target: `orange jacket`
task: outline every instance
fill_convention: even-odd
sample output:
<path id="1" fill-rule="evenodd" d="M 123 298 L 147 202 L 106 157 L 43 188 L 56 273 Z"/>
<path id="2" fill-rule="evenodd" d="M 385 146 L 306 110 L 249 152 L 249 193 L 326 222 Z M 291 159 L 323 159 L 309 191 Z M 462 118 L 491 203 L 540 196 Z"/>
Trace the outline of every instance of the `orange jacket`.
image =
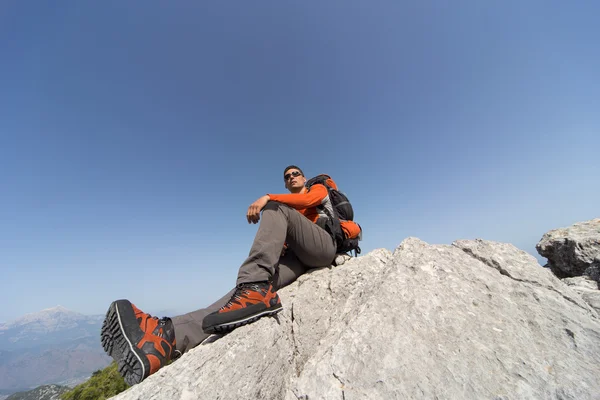
<path id="1" fill-rule="evenodd" d="M 322 204 L 323 200 L 329 195 L 327 189 L 324 185 L 316 184 L 307 193 L 305 188 L 301 193 L 283 194 L 268 194 L 271 200 L 280 202 L 289 206 L 297 210 L 314 223 L 318 220 L 319 215 L 316 207 Z"/>
<path id="2" fill-rule="evenodd" d="M 314 184 L 307 193 L 305 188 L 301 193 L 295 194 L 268 194 L 271 200 L 280 202 L 294 208 L 314 223 L 318 220 L 319 214 L 316 207 L 322 204 L 328 196 L 328 191 L 326 187 L 320 184 Z M 341 227 L 347 238 L 357 237 L 360 232 L 360 227 L 354 221 L 341 221 Z"/>

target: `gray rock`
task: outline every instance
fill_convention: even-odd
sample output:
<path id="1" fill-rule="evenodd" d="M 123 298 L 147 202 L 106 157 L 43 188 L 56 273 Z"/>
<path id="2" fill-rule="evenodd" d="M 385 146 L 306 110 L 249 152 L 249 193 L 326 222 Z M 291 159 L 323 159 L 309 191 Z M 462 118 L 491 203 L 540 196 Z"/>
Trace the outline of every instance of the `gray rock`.
<path id="1" fill-rule="evenodd" d="M 598 283 L 590 278 L 586 277 L 574 277 L 572 278 L 567 278 L 563 279 L 563 282 L 570 286 L 573 290 L 577 292 L 581 297 L 584 300 L 600 314 L 600 290 L 598 290 Z"/>
<path id="2" fill-rule="evenodd" d="M 548 262 L 547 266 L 560 278 L 571 277 L 585 275 L 589 276 L 596 281 L 600 281 L 600 218 L 578 223 L 566 228 L 555 229 L 545 234 L 536 246 L 538 253 L 542 256 L 547 258 Z"/>
<path id="3" fill-rule="evenodd" d="M 599 289 L 600 287 L 600 258 L 596 258 L 596 260 L 584 271 L 584 275 L 588 276 L 589 277 L 593 280 L 599 283 Z"/>
<path id="4" fill-rule="evenodd" d="M 325 268 L 311 272 L 280 292 L 285 309 L 275 317 L 265 318 L 188 352 L 182 358 L 115 398 L 120 399 L 311 399 L 405 399 L 409 398 L 514 399 L 599 399 L 600 388 L 600 319 L 597 312 L 574 290 L 536 263 L 534 258 L 511 245 L 486 241 L 458 241 L 451 245 L 431 245 L 414 238 L 408 238 L 393 252 L 377 250 L 335 268 Z"/>

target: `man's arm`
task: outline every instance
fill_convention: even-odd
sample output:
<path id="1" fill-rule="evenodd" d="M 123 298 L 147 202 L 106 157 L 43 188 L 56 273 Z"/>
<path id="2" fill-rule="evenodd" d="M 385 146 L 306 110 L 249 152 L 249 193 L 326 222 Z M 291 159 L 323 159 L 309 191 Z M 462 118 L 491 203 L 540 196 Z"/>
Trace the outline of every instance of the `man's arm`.
<path id="1" fill-rule="evenodd" d="M 312 186 L 310 191 L 304 193 L 292 194 L 269 194 L 261 197 L 249 206 L 247 213 L 247 219 L 248 223 L 258 223 L 260 219 L 260 212 L 266 205 L 269 200 L 277 201 L 299 210 L 317 206 L 321 204 L 323 199 L 327 196 L 328 192 L 325 186 L 319 184 Z"/>
<path id="2" fill-rule="evenodd" d="M 277 201 L 299 210 L 317 206 L 321 204 L 323 200 L 328 194 L 326 187 L 320 184 L 316 184 L 307 192 L 295 194 L 268 194 L 270 200 Z"/>
<path id="3" fill-rule="evenodd" d="M 252 223 L 256 224 L 260 219 L 260 213 L 262 209 L 263 209 L 270 199 L 270 195 L 266 195 L 261 197 L 251 204 L 248 209 L 247 213 L 247 217 L 248 223 Z"/>

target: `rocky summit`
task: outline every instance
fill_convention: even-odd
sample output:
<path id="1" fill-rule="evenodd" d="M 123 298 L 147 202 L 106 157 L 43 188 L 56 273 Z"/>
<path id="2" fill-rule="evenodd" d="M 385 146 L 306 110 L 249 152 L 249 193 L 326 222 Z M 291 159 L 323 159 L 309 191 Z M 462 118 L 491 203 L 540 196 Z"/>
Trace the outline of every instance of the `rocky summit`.
<path id="1" fill-rule="evenodd" d="M 594 399 L 600 398 L 600 313 L 575 289 L 538 264 L 535 258 L 510 244 L 479 240 L 461 240 L 449 245 L 431 245 L 415 238 L 407 238 L 392 252 L 381 248 L 339 266 L 314 270 L 280 291 L 284 310 L 276 316 L 262 319 L 222 337 L 213 337 L 139 384 L 120 394 L 116 399 L 288 399 L 399 399 L 416 398 L 459 399 Z"/>

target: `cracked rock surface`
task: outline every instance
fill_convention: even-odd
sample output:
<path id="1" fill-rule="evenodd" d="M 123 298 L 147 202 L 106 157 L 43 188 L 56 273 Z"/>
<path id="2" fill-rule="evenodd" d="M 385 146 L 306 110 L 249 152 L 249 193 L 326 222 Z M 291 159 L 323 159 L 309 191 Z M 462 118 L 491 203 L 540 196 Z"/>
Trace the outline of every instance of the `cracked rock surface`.
<path id="1" fill-rule="evenodd" d="M 115 398 L 120 399 L 311 399 L 405 399 L 409 398 L 512 399 L 597 399 L 600 387 L 600 318 L 597 311 L 574 290 L 538 264 L 535 258 L 509 244 L 478 240 L 462 240 L 449 245 L 430 245 L 416 238 L 407 238 L 393 253 L 381 248 L 337 267 L 315 270 L 279 292 L 285 309 L 275 317 L 265 318 L 193 349 L 178 360 Z"/>

